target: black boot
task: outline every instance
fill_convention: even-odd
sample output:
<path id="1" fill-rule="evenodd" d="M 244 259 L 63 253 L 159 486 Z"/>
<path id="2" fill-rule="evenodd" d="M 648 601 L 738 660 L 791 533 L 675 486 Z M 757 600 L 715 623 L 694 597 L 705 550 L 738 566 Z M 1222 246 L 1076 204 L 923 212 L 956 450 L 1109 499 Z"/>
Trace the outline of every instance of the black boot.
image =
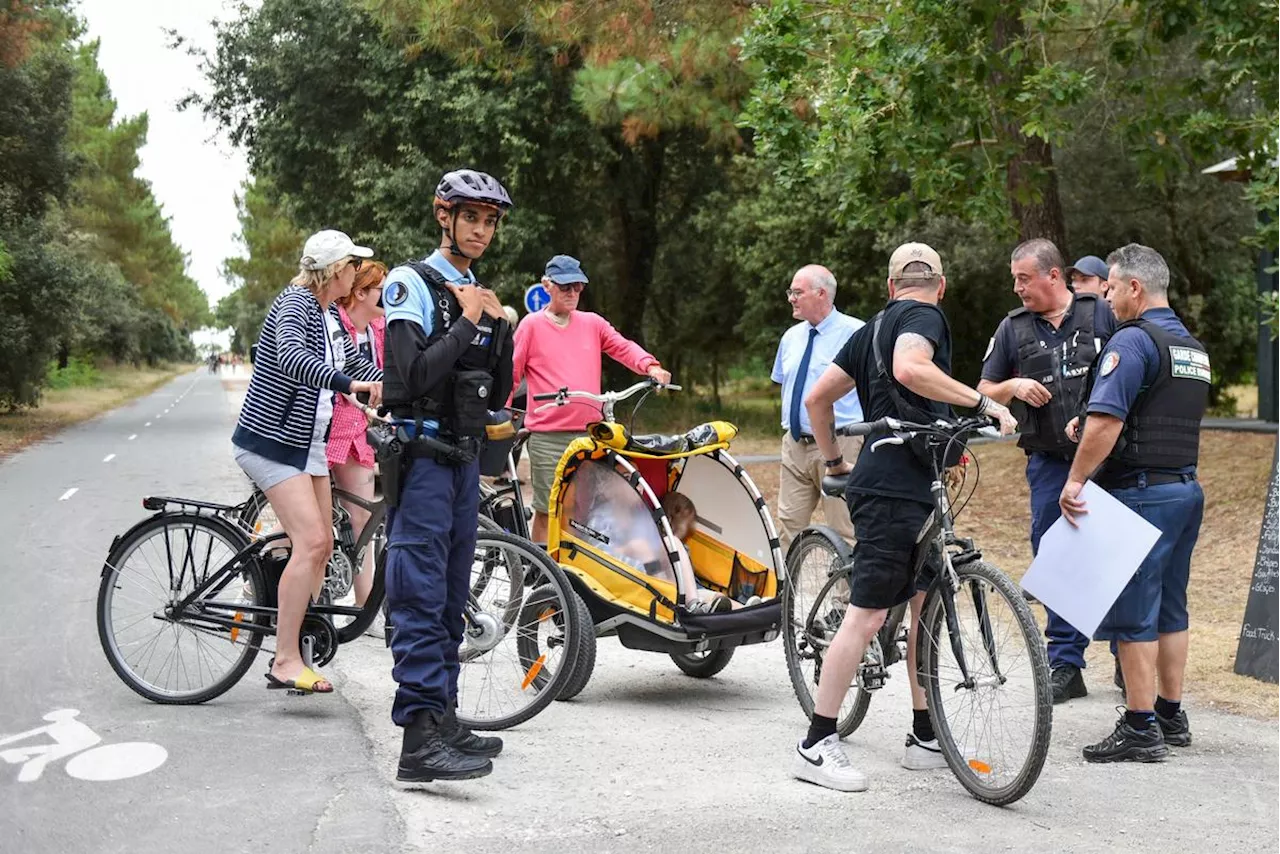
<path id="1" fill-rule="evenodd" d="M 398 767 L 397 781 L 415 783 L 437 780 L 464 780 L 485 776 L 492 772 L 492 763 L 486 758 L 463 754 L 448 743 L 442 733 L 442 714 L 425 711 L 418 714 L 412 723 L 404 728 L 401 754 Z"/>
<path id="2" fill-rule="evenodd" d="M 503 741 L 497 737 L 479 736 L 460 724 L 456 715 L 456 709 L 451 707 L 441 720 L 440 733 L 444 740 L 457 751 L 467 756 L 490 758 L 498 756 L 503 748 Z"/>

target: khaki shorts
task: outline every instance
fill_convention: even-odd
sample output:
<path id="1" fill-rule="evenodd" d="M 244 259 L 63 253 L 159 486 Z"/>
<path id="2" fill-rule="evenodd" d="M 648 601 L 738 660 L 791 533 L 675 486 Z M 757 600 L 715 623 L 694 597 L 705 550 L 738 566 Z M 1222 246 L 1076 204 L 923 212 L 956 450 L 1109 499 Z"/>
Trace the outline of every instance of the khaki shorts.
<path id="1" fill-rule="evenodd" d="M 572 441 L 587 435 L 581 432 L 532 432 L 525 447 L 530 465 L 533 494 L 533 507 L 535 511 L 545 513 L 549 512 L 549 496 L 556 469 L 565 450 Z"/>

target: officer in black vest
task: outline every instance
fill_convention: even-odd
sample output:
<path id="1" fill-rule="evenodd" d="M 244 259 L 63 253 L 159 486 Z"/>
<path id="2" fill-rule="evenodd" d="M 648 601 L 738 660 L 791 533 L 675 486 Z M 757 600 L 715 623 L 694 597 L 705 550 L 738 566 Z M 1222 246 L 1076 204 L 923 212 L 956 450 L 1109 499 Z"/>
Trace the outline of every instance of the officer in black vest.
<path id="1" fill-rule="evenodd" d="M 978 391 L 1009 406 L 1020 427 L 1019 445 L 1027 454 L 1026 476 L 1031 496 L 1031 545 L 1036 554 L 1041 537 L 1059 517 L 1058 498 L 1067 477 L 1076 446 L 1064 435 L 1067 424 L 1082 408 L 1087 369 L 1112 332 L 1116 321 L 1107 303 L 1093 294 L 1072 294 L 1061 271 L 1064 263 L 1058 248 L 1049 240 L 1037 239 L 1021 243 L 1011 255 L 1014 290 L 1024 305 L 1008 314 L 998 327 L 985 356 Z M 1082 674 L 1088 638 L 1055 613 L 1047 610 L 1046 633 L 1055 704 L 1087 693 Z"/>
<path id="2" fill-rule="evenodd" d="M 406 782 L 472 778 L 488 774 L 503 744 L 499 738 L 481 737 L 460 726 L 456 714 L 460 646 L 476 538 L 479 495 L 478 450 L 490 407 L 498 408 L 511 392 L 513 346 L 510 325 L 494 293 L 478 285 L 470 265 L 484 253 L 512 202 L 503 186 L 489 175 L 468 169 L 447 173 L 436 188 L 434 212 L 442 234 L 439 248 L 425 259 L 395 268 L 387 277 L 383 293 L 387 322 L 384 387 L 384 402 L 405 436 L 408 460 L 398 473 L 402 484 L 387 517 L 386 595 L 397 691 L 392 710 L 393 721 L 405 729 L 397 779 Z"/>
<path id="3" fill-rule="evenodd" d="M 1187 588 L 1191 558 L 1202 519 L 1205 498 L 1196 478 L 1200 425 L 1207 406 L 1211 378 L 1209 356 L 1169 307 L 1167 293 L 1169 270 L 1162 256 L 1148 247 L 1130 243 L 1109 255 L 1108 299 L 1121 323 L 1091 372 L 1086 422 L 1075 459 L 1060 498 L 1061 514 L 1074 525 L 1087 508 L 1078 495 L 1089 477 L 1161 531 L 1159 539 L 1098 628 L 1095 638 L 1116 641 L 1126 687 L 1127 710 L 1110 736 L 1083 749 L 1084 758 L 1091 762 L 1156 761 L 1167 755 L 1167 745 L 1183 746 L 1191 744 L 1189 722 L 1180 705 L 1188 645 Z"/>

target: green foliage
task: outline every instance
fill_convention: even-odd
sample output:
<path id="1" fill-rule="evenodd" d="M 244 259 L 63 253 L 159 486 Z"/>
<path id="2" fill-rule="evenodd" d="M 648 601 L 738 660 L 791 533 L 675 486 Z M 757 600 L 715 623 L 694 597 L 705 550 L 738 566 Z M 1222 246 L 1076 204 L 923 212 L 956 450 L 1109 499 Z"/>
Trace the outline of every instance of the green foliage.
<path id="1" fill-rule="evenodd" d="M 60 368 L 55 364 L 49 365 L 46 387 L 52 389 L 84 388 L 93 387 L 101 381 L 101 372 L 91 363 L 73 357 L 65 367 Z"/>

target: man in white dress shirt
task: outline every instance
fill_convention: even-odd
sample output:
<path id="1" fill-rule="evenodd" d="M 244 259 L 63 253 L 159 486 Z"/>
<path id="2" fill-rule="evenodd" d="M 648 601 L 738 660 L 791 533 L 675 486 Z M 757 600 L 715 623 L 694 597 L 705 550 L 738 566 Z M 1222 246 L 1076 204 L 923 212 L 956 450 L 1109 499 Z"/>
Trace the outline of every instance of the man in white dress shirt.
<path id="1" fill-rule="evenodd" d="M 837 353 L 863 322 L 833 308 L 837 281 L 829 270 L 819 265 L 806 265 L 797 271 L 786 293 L 797 321 L 781 338 L 771 378 L 782 386 L 782 452 L 777 510 L 783 549 L 807 526 L 821 498 L 827 523 L 847 540 L 853 540 L 852 525 L 843 499 L 823 496 L 819 487 L 827 466 L 839 462 L 823 460 L 813 437 L 803 399 L 808 388 L 821 376 Z M 863 438 L 839 435 L 841 430 L 863 420 L 856 390 L 835 402 L 838 442 L 843 458 L 853 463 L 861 449 Z"/>

